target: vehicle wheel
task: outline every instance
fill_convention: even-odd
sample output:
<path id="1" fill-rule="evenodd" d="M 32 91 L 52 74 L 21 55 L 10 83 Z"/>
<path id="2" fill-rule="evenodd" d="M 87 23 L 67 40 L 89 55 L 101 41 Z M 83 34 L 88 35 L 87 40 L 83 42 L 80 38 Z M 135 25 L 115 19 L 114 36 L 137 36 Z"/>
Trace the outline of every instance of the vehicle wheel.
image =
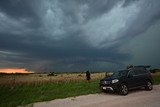
<path id="1" fill-rule="evenodd" d="M 148 82 L 147 80 L 145 89 L 148 90 L 152 90 L 153 88 L 153 86 L 151 82 L 149 80 Z"/>
<path id="2" fill-rule="evenodd" d="M 128 88 L 126 84 L 121 84 L 119 91 L 120 94 L 123 95 L 127 95 L 128 93 Z"/>
<path id="3" fill-rule="evenodd" d="M 107 93 L 107 90 L 105 90 L 101 89 L 102 92 Z"/>

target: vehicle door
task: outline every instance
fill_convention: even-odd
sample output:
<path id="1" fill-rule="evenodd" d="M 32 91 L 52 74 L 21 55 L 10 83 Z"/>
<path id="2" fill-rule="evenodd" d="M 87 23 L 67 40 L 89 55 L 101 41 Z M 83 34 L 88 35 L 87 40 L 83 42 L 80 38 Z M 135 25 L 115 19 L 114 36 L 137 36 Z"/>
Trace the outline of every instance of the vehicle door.
<path id="1" fill-rule="evenodd" d="M 137 80 L 137 86 L 143 86 L 145 83 L 145 79 L 146 75 L 145 77 L 145 71 L 141 68 L 137 68 L 139 69 L 135 69 L 135 77 Z"/>
<path id="2" fill-rule="evenodd" d="M 135 74 L 134 70 L 130 69 L 132 70 L 129 70 L 127 77 L 127 79 L 128 87 L 131 88 L 136 87 L 138 79 L 137 81 L 137 77 L 136 79 Z"/>

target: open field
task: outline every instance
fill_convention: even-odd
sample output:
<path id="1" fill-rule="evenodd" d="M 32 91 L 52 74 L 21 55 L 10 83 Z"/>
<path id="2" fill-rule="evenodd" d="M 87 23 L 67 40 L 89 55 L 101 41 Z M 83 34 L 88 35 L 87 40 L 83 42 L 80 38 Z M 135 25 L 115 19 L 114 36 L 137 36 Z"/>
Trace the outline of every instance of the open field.
<path id="1" fill-rule="evenodd" d="M 85 74 L 77 73 L 66 73 L 62 74 L 57 74 L 54 76 L 46 76 L 49 74 L 41 74 L 13 75 L 4 75 L 0 77 L 0 98 L 1 104 L 0 102 L 0 107 L 13 107 L 19 105 L 24 105 L 30 103 L 44 101 L 53 100 L 53 99 L 70 97 L 73 96 L 84 95 L 92 93 L 99 93 L 100 91 L 98 87 L 99 80 L 105 76 L 105 73 L 95 73 L 91 74 L 91 81 L 86 81 Z"/>
<path id="2" fill-rule="evenodd" d="M 95 73 L 91 75 L 92 80 L 88 82 L 88 81 L 85 80 L 85 74 L 75 73 L 73 74 L 58 74 L 55 76 L 47 76 L 47 74 L 41 74 L 21 75 L 15 75 L 1 76 L 0 79 L 0 107 L 12 107 L 20 105 L 25 105 L 31 103 L 45 101 L 53 100 L 59 98 L 63 98 L 76 96 L 89 94 L 100 93 L 99 85 L 98 84 L 100 79 L 104 77 L 106 73 Z M 160 84 L 160 73 L 157 73 L 153 74 L 154 83 L 156 84 Z"/>
<path id="3" fill-rule="evenodd" d="M 1 102 L 0 107 L 14 107 L 20 105 L 24 105 L 29 103 L 45 101 L 52 100 L 59 98 L 63 98 L 75 96 L 81 95 L 92 94 L 101 92 L 100 91 L 98 87 L 98 82 L 100 81 L 90 81 L 92 82 L 81 81 L 77 82 L 71 81 L 70 82 L 66 82 L 50 83 L 32 84 L 20 84 L 13 87 L 4 86 L 0 87 L 0 100 Z"/>
<path id="4" fill-rule="evenodd" d="M 64 73 L 62 74 L 55 74 L 55 76 L 46 76 L 49 74 L 34 74 L 18 75 L 9 75 L 1 76 L 0 79 L 0 85 L 11 85 L 16 84 L 31 83 L 40 83 L 55 82 L 64 82 L 69 81 L 67 82 L 72 81 L 84 81 L 86 80 L 85 73 L 81 74 L 83 73 Z M 91 76 L 91 80 L 97 80 L 103 78 L 105 75 L 105 73 L 92 73 Z"/>

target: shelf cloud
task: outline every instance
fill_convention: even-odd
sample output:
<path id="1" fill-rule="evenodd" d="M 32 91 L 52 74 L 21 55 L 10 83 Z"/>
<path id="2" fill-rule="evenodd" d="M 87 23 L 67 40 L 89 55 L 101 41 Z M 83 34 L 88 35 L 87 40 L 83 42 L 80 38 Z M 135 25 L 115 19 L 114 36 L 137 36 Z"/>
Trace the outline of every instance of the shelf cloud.
<path id="1" fill-rule="evenodd" d="M 23 68 L 28 70 L 37 72 L 48 71 L 80 71 L 88 69 L 95 70 L 106 70 L 124 68 L 128 64 L 142 65 L 146 64 L 155 67 L 160 67 L 160 47 L 159 49 L 160 43 L 160 8 L 159 10 L 160 0 L 105 0 L 101 1 L 97 0 L 53 0 L 55 1 L 47 0 L 34 0 L 30 1 L 26 0 L 1 0 L 0 3 L 0 68 Z"/>

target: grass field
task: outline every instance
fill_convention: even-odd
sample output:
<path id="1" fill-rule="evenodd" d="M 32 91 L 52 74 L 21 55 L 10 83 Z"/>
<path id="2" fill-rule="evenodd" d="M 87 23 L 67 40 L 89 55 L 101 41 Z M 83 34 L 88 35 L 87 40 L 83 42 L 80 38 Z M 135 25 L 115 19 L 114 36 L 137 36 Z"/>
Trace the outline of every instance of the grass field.
<path id="1" fill-rule="evenodd" d="M 8 107 L 6 106 L 13 107 L 19 105 L 24 105 L 30 103 L 36 102 L 43 101 L 51 100 L 59 98 L 64 98 L 74 96 L 89 94 L 94 93 L 99 93 L 100 91 L 98 88 L 98 81 L 94 80 L 95 81 L 88 82 L 84 81 L 76 82 L 64 82 L 50 83 L 32 84 L 26 84 L 16 85 L 14 88 L 5 86 L 6 87 L 0 87 L 1 90 L 0 93 L 1 96 L 0 97 L 1 102 L 0 106 L 3 107 Z"/>
<path id="2" fill-rule="evenodd" d="M 160 72 L 157 73 L 153 74 L 152 73 L 153 80 L 155 85 L 156 85 L 160 84 Z"/>
<path id="3" fill-rule="evenodd" d="M 85 73 L 65 73 L 61 74 L 55 74 L 55 76 L 46 76 L 49 74 L 34 74 L 18 75 L 4 75 L 0 77 L 0 85 L 9 85 L 20 84 L 27 83 L 25 84 L 36 83 L 41 83 L 54 82 L 75 81 L 83 81 L 87 78 L 85 78 Z M 91 75 L 91 79 L 94 80 L 96 80 L 104 77 L 105 75 L 105 73 L 92 73 Z"/>
<path id="4" fill-rule="evenodd" d="M 35 102 L 46 101 L 55 99 L 59 98 L 63 98 L 75 96 L 88 94 L 95 93 L 99 93 L 100 91 L 98 87 L 98 84 L 99 80 L 105 76 L 105 73 L 93 73 L 91 76 L 91 81 L 86 81 L 85 74 L 79 73 L 66 73 L 62 74 L 56 74 L 56 76 L 47 76 L 47 74 L 40 74 L 20 75 L 4 75 L 0 77 L 0 107 L 14 107 L 19 105 L 23 105 Z"/>
<path id="5" fill-rule="evenodd" d="M 0 87 L 0 107 L 14 107 L 20 105 L 25 105 L 31 103 L 43 101 L 47 101 L 59 98 L 73 97 L 74 96 L 83 95 L 87 94 L 100 93 L 101 92 L 98 85 L 100 79 L 104 77 L 105 75 L 105 73 L 98 73 L 92 74 L 92 80 L 89 82 L 85 80 L 85 75 L 83 74 L 78 74 L 80 73 L 76 74 L 57 74 L 57 76 L 47 76 L 46 74 L 42 74 L 22 75 L 14 75 L 4 76 L 0 77 L 1 82 Z M 160 73 L 155 73 L 157 74 L 153 74 L 154 83 L 156 84 L 160 84 Z"/>

